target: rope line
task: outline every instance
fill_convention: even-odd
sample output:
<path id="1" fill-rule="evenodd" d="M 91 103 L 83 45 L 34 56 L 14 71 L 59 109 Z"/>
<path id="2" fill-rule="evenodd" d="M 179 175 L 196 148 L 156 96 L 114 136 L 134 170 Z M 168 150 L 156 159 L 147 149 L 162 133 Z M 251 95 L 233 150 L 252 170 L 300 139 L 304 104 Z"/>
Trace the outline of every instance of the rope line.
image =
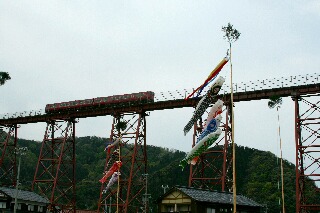
<path id="1" fill-rule="evenodd" d="M 277 107 L 278 121 L 278 132 L 280 143 L 280 160 L 281 176 L 281 186 L 282 202 L 282 212 L 285 213 L 285 209 L 284 194 L 284 177 L 283 166 L 282 149 L 282 143 L 280 127 L 280 121 L 279 110 L 279 106 Z"/>

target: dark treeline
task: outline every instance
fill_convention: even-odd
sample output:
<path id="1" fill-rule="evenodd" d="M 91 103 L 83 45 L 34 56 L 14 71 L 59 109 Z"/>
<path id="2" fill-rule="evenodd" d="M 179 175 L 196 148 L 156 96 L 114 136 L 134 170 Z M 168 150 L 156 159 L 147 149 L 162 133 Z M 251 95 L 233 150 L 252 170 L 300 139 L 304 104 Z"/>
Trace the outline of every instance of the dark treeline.
<path id="1" fill-rule="evenodd" d="M 278 212 L 280 209 L 279 200 L 281 196 L 280 171 L 279 160 L 273 153 L 240 146 L 236 146 L 236 151 L 237 193 L 244 195 L 267 207 L 267 213 Z M 92 137 L 84 137 L 76 138 L 76 175 L 77 209 L 96 209 L 101 185 L 98 181 L 101 178 L 104 166 L 106 154 L 104 150 L 106 138 Z M 150 203 L 155 210 L 155 200 L 165 192 L 163 186 L 169 186 L 169 188 L 176 185 L 188 186 L 189 169 L 187 168 L 182 171 L 178 165 L 180 160 L 187 154 L 181 151 L 153 146 L 147 146 L 148 170 L 148 191 L 151 195 Z M 21 174 L 21 180 L 23 189 L 30 190 L 41 146 L 39 142 L 20 139 L 18 141 L 19 146 L 26 146 L 29 150 L 22 163 Z M 287 212 L 295 212 L 295 166 L 284 159 L 284 165 L 285 203 Z"/>

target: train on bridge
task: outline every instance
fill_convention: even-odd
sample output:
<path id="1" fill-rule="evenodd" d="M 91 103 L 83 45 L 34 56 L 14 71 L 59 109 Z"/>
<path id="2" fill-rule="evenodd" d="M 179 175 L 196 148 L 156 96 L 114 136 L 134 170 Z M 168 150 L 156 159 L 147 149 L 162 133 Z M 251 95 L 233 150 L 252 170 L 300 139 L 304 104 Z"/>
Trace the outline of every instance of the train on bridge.
<path id="1" fill-rule="evenodd" d="M 113 107 L 126 106 L 132 106 L 141 104 L 152 103 L 154 102 L 155 93 L 151 91 L 145 91 L 147 92 L 142 92 L 120 95 L 116 95 L 104 97 L 100 97 L 89 99 L 64 102 L 49 104 L 46 105 L 45 110 L 46 113 L 57 113 L 63 111 L 74 111 L 90 109 L 99 108 Z"/>

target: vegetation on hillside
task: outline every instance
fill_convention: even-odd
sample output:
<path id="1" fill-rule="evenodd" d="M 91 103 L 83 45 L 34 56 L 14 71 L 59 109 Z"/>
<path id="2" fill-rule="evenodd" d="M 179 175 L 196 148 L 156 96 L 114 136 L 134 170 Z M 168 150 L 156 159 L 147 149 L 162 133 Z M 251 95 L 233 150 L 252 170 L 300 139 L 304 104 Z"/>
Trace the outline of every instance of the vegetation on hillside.
<path id="1" fill-rule="evenodd" d="M 277 157 L 273 153 L 240 146 L 236 146 L 237 158 L 236 167 L 237 175 L 237 193 L 244 195 L 267 207 L 268 212 L 278 212 L 281 208 L 278 201 L 281 197 L 281 191 L 278 187 L 280 176 L 280 170 Z M 104 151 L 105 143 L 107 139 L 98 137 L 81 137 L 76 139 L 76 176 L 77 208 L 82 209 L 96 209 L 101 185 L 98 181 L 101 177 L 105 161 L 106 155 Z M 155 200 L 164 193 L 162 186 L 169 186 L 169 188 L 175 185 L 188 186 L 189 168 L 182 171 L 178 165 L 180 160 L 184 157 L 186 153 L 176 150 L 152 146 L 147 146 L 148 160 L 148 172 L 149 176 L 148 181 L 148 191 L 151 195 L 151 203 L 153 208 L 156 209 Z M 23 165 L 21 171 L 21 182 L 24 189 L 30 190 L 36 165 L 38 160 L 38 155 L 40 151 L 41 143 L 35 141 L 31 141 L 20 139 L 18 142 L 19 146 L 27 146 L 29 150 L 23 161 Z M 295 212 L 295 166 L 284 159 L 284 176 L 286 208 L 286 212 Z"/>

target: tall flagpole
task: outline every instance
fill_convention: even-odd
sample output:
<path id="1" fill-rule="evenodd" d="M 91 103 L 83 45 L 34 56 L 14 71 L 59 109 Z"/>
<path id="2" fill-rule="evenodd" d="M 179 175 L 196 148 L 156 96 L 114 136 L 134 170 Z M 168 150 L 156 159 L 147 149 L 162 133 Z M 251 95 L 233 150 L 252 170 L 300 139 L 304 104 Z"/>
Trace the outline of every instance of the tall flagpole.
<path id="1" fill-rule="evenodd" d="M 231 68 L 230 74 L 230 78 L 231 98 L 231 134 L 232 146 L 233 166 L 233 210 L 234 208 L 233 212 L 236 213 L 236 166 L 235 162 L 236 156 L 235 150 L 234 135 L 234 116 L 233 97 L 233 90 L 232 65 L 232 58 L 231 43 L 229 43 L 230 45 L 230 70 Z"/>
<path id="2" fill-rule="evenodd" d="M 233 90 L 232 71 L 232 51 L 231 47 L 232 47 L 231 43 L 235 42 L 239 38 L 240 34 L 236 29 L 233 29 L 233 24 L 232 26 L 229 22 L 228 25 L 224 27 L 222 27 L 222 31 L 226 32 L 225 33 L 224 38 L 229 42 L 230 56 L 230 77 L 231 83 L 230 87 L 231 91 L 230 90 L 231 97 L 230 95 L 231 109 L 231 130 L 232 150 L 233 172 L 233 212 L 236 213 L 236 175 L 235 152 L 234 133 L 234 119 L 233 100 Z"/>

